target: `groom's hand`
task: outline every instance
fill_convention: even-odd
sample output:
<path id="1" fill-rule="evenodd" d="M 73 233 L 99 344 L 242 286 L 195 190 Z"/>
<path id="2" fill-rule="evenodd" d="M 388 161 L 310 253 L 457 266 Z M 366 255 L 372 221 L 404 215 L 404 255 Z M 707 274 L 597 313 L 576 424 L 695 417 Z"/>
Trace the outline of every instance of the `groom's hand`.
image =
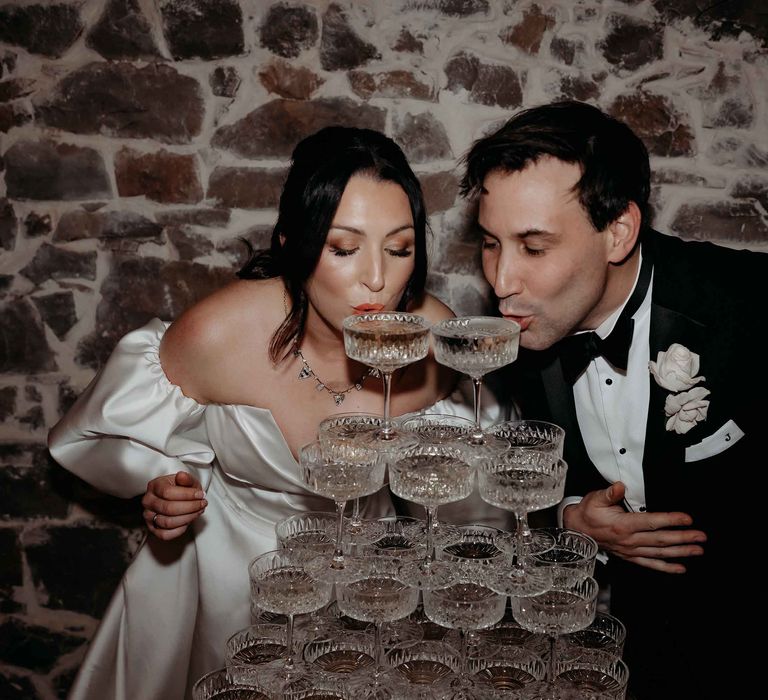
<path id="1" fill-rule="evenodd" d="M 661 512 L 627 513 L 621 505 L 625 494 L 625 485 L 621 482 L 616 482 L 606 489 L 590 492 L 578 503 L 566 507 L 562 515 L 565 527 L 583 532 L 594 538 L 604 551 L 645 567 L 668 573 L 686 573 L 685 565 L 665 560 L 701 555 L 705 552 L 700 544 L 706 542 L 706 534 L 702 531 L 691 529 L 671 529 L 691 526 L 693 520 L 688 514 L 680 512 Z"/>

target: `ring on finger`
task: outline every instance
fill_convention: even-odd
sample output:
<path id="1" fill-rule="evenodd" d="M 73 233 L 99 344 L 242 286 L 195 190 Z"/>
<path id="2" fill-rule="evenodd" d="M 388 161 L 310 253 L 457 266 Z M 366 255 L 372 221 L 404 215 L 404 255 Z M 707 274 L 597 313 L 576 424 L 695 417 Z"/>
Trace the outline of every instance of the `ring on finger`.
<path id="1" fill-rule="evenodd" d="M 151 521 L 154 528 L 159 529 L 164 529 L 158 524 L 157 519 L 160 513 L 155 513 Z"/>

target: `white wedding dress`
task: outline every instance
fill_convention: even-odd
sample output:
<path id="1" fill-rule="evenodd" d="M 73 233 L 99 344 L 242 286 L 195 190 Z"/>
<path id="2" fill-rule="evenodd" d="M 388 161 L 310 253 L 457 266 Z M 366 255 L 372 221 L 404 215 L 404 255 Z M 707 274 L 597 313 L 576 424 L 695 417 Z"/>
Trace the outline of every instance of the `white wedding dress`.
<path id="1" fill-rule="evenodd" d="M 227 638 L 251 623 L 247 564 L 256 556 L 277 546 L 274 529 L 276 521 L 301 511 L 333 511 L 333 502 L 310 493 L 300 481 L 298 465 L 269 410 L 245 405 L 197 404 L 166 378 L 158 357 L 159 344 L 168 324 L 157 319 L 126 335 L 80 398 L 49 434 L 49 451 L 59 463 L 100 490 L 127 499 L 144 493 L 149 479 L 183 470 L 193 473 L 203 485 L 209 505 L 184 536 L 168 543 L 148 536 L 133 559 L 107 609 L 70 692 L 69 700 L 189 700 L 194 682 L 205 673 L 222 666 Z M 363 514 L 369 518 L 393 513 L 387 488 L 364 500 Z M 472 407 L 459 398 L 440 402 L 429 410 L 470 416 Z M 472 510 L 488 516 L 489 506 L 477 502 Z"/>

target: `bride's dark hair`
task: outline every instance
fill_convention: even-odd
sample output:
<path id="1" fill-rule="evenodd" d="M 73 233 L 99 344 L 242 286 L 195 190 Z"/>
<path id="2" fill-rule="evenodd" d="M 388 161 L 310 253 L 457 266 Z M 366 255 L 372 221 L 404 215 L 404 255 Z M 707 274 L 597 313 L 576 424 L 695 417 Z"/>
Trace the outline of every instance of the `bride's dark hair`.
<path id="1" fill-rule="evenodd" d="M 399 185 L 408 197 L 415 228 L 414 270 L 407 284 L 398 309 L 403 310 L 423 293 L 427 270 L 426 247 L 426 213 L 420 184 L 402 151 L 392 139 L 374 130 L 334 126 L 325 128 L 299 142 L 292 155 L 292 164 L 280 197 L 278 220 L 273 230 L 269 249 L 255 252 L 238 273 L 239 278 L 256 279 L 282 277 L 292 301 L 291 311 L 272 336 L 268 352 L 272 361 L 277 362 L 286 357 L 293 342 L 302 338 L 308 305 L 303 285 L 315 269 L 340 200 L 350 178 L 358 174 Z"/>

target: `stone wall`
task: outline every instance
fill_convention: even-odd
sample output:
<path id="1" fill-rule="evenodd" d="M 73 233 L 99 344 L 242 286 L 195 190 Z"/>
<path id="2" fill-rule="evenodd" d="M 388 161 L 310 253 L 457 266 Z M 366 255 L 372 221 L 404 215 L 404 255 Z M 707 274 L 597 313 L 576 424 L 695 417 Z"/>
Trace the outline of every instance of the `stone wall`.
<path id="1" fill-rule="evenodd" d="M 768 101 L 768 20 L 761 0 L 721 3 L 698 0 L 331 0 L 68 0 L 0 2 L 0 698 L 62 698 L 97 622 L 141 534 L 140 506 L 100 495 L 50 462 L 45 449 L 46 431 L 69 406 L 122 334 L 156 315 L 168 320 L 227 280 L 245 256 L 241 236 L 260 246 L 267 241 L 291 148 L 302 136 L 330 123 L 364 125 L 386 131 L 401 144 L 424 183 L 434 237 L 429 288 L 459 312 L 478 312 L 487 298 L 465 206 L 457 196 L 457 160 L 473 141 L 516 109 L 563 97 L 589 101 L 630 122 L 649 145 L 655 170 L 653 197 L 656 227 L 686 238 L 711 239 L 729 246 L 768 250 Z"/>

